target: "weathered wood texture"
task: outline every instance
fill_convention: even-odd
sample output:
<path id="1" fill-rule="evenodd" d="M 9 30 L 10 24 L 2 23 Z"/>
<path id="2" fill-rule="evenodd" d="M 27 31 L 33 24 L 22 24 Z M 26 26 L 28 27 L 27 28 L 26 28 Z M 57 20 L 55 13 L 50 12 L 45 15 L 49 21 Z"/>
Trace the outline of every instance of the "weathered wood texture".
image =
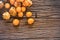
<path id="1" fill-rule="evenodd" d="M 25 23 L 26 22 L 26 19 L 25 18 L 21 20 L 21 23 L 20 26 L 18 28 L 13 27 L 13 25 L 11 23 L 5 23 L 4 20 L 0 20 L 0 40 L 60 40 L 60 0 L 32 0 L 33 1 L 33 4 L 32 7 L 29 8 L 33 12 L 33 16 L 32 17 L 34 17 L 36 21 L 35 22 L 32 26 L 33 28 L 28 28 L 28 27 L 31 27 L 29 25 L 27 25 Z M 36 18 L 35 17 L 36 17 Z"/>

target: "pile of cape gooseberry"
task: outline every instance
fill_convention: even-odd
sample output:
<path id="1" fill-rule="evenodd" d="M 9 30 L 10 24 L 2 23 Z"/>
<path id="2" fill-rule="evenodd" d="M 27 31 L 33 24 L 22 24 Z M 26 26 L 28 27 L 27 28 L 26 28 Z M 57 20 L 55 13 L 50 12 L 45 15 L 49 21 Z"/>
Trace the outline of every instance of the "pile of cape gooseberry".
<path id="1" fill-rule="evenodd" d="M 16 16 L 20 18 L 22 18 L 24 15 L 24 11 L 26 14 L 27 19 L 28 17 L 27 23 L 30 25 L 34 23 L 34 19 L 29 17 L 33 16 L 32 15 L 32 12 L 28 11 L 27 13 L 26 11 L 27 9 L 26 8 L 31 6 L 32 5 L 32 1 L 30 0 L 7 0 L 3 1 L 5 2 L 4 4 L 1 0 L 0 3 L 0 9 L 4 8 L 3 7 L 7 9 L 9 9 L 9 11 L 5 11 L 2 15 L 2 17 L 4 20 L 8 20 L 12 17 L 16 17 Z M 14 26 L 18 26 L 20 24 L 20 20 L 18 18 L 14 18 L 16 19 L 13 19 L 12 23 Z"/>

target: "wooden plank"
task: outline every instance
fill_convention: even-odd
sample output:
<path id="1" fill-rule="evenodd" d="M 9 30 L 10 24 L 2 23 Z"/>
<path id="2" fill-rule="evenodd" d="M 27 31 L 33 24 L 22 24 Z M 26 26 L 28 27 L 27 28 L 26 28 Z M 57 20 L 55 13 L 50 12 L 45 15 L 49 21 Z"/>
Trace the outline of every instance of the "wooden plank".
<path id="1" fill-rule="evenodd" d="M 35 4 L 39 3 L 37 4 L 39 5 L 60 5 L 60 1 L 59 3 L 60 0 L 32 0 L 34 4 Z M 36 5 L 34 5 L 36 6 L 38 5 Z"/>
<path id="2" fill-rule="evenodd" d="M 0 16 L 0 40 L 60 40 L 60 0 L 32 0 L 33 1 L 33 4 L 32 7 L 28 8 L 28 11 L 32 11 L 33 12 L 33 16 L 32 17 L 35 18 L 35 23 L 34 24 L 30 26 L 30 25 L 28 25 L 26 24 L 27 20 L 26 17 L 24 19 L 21 20 L 21 23 L 20 26 L 18 27 L 17 28 L 13 27 L 12 23 L 7 23 L 4 20 L 2 20 L 2 17 Z M 1 14 L 3 13 L 4 9 L 0 10 Z M 37 14 L 37 15 L 34 15 Z M 3 11 L 2 10 L 3 10 Z M 2 12 L 1 11 L 2 11 Z M 35 17 L 36 17 L 36 18 Z"/>
<path id="3" fill-rule="evenodd" d="M 44 37 L 42 38 L 47 37 L 51 37 L 49 38 L 53 37 L 52 38 L 56 37 L 60 37 L 60 31 L 59 33 L 60 27 L 59 28 L 60 24 L 59 26 L 60 21 L 58 20 L 48 20 L 44 19 L 43 21 L 43 19 L 39 19 L 35 25 L 32 27 L 36 27 L 34 28 L 28 28 L 29 25 L 25 25 L 21 24 L 18 28 L 14 28 L 11 24 L 10 26 L 10 22 L 9 24 L 7 22 L 6 24 L 8 24 L 7 26 L 5 25 L 4 26 L 5 22 L 3 25 L 2 26 L 3 21 L 1 21 L 1 26 L 3 27 L 0 27 L 1 33 L 0 31 L 1 34 L 0 35 L 1 37 L 0 38 L 9 38 L 7 37 L 12 38 L 35 38 Z M 36 24 L 39 23 L 40 23 L 41 24 Z M 24 23 L 23 21 L 22 23 Z M 39 21 L 40 21 L 41 22 L 39 22 Z M 28 35 L 29 35 L 29 36 L 28 37 Z"/>

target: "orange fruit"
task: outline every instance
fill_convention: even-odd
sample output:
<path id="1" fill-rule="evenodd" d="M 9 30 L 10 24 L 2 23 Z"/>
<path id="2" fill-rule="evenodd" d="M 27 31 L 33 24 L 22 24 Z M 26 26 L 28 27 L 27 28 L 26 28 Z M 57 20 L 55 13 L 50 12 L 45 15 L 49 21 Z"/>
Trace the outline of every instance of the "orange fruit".
<path id="1" fill-rule="evenodd" d="M 26 17 L 31 17 L 32 16 L 32 12 L 26 12 Z"/>
<path id="2" fill-rule="evenodd" d="M 20 22 L 18 19 L 14 19 L 13 21 L 13 25 L 16 26 L 18 26 Z"/>
<path id="3" fill-rule="evenodd" d="M 18 13 L 18 17 L 23 17 L 23 12 L 19 12 L 21 13 Z"/>
<path id="4" fill-rule="evenodd" d="M 10 15 L 15 16 L 17 15 L 17 13 L 15 9 L 15 7 L 11 7 L 9 11 L 10 13 Z"/>
<path id="5" fill-rule="evenodd" d="M 20 2 L 20 0 L 16 0 L 16 2 Z"/>
<path id="6" fill-rule="evenodd" d="M 24 2 L 26 0 L 20 0 L 20 2 Z"/>
<path id="7" fill-rule="evenodd" d="M 10 19 L 10 15 L 9 12 L 4 12 L 2 15 L 3 19 L 7 20 Z"/>
<path id="8" fill-rule="evenodd" d="M 14 5 L 15 1 L 16 0 L 10 0 L 10 4 L 13 5 Z"/>
<path id="9" fill-rule="evenodd" d="M 8 8 L 6 9 L 10 8 L 10 4 L 9 3 L 5 3 L 5 8 Z"/>
<path id="10" fill-rule="evenodd" d="M 17 7 L 16 10 L 17 12 L 21 12 L 21 7 Z"/>
<path id="11" fill-rule="evenodd" d="M 30 4 L 26 1 L 24 1 L 23 4 L 23 6 L 28 6 Z"/>
<path id="12" fill-rule="evenodd" d="M 34 23 L 34 19 L 33 18 L 29 18 L 28 20 L 28 24 L 33 24 Z"/>
<path id="13" fill-rule="evenodd" d="M 28 6 L 31 6 L 32 5 L 32 1 L 31 0 L 27 0 L 29 4 Z"/>
<path id="14" fill-rule="evenodd" d="M 21 8 L 23 13 L 24 12 L 26 11 L 26 7 L 23 7 Z"/>
<path id="15" fill-rule="evenodd" d="M 32 1 L 30 0 L 26 0 L 23 2 L 23 6 L 31 6 L 32 5 Z"/>
<path id="16" fill-rule="evenodd" d="M 2 9 L 4 5 L 4 4 L 1 0 L 0 2 L 0 9 Z"/>
<path id="17" fill-rule="evenodd" d="M 24 0 L 16 0 L 16 2 L 24 2 Z"/>
<path id="18" fill-rule="evenodd" d="M 21 3 L 16 2 L 15 1 L 14 6 L 17 7 L 21 6 Z"/>

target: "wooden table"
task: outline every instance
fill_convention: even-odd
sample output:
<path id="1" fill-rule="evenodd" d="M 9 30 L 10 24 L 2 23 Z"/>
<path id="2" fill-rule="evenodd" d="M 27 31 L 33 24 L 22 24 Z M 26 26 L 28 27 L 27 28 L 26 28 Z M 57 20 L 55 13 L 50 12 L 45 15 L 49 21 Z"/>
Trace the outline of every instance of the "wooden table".
<path id="1" fill-rule="evenodd" d="M 27 18 L 22 19 L 21 22 L 20 26 L 17 28 L 13 27 L 12 23 L 7 23 L 3 20 L 0 18 L 0 40 L 60 40 L 60 0 L 32 0 L 33 2 L 33 3 L 32 7 L 28 8 L 33 12 L 33 16 L 31 17 L 35 18 L 36 21 L 35 22 L 32 26 L 30 26 L 26 24 L 25 25 L 26 19 Z M 33 28 L 28 28 L 31 27 Z M 1 13 L 1 9 L 0 11 Z M 2 10 L 3 10 L 3 9 L 2 8 Z"/>

